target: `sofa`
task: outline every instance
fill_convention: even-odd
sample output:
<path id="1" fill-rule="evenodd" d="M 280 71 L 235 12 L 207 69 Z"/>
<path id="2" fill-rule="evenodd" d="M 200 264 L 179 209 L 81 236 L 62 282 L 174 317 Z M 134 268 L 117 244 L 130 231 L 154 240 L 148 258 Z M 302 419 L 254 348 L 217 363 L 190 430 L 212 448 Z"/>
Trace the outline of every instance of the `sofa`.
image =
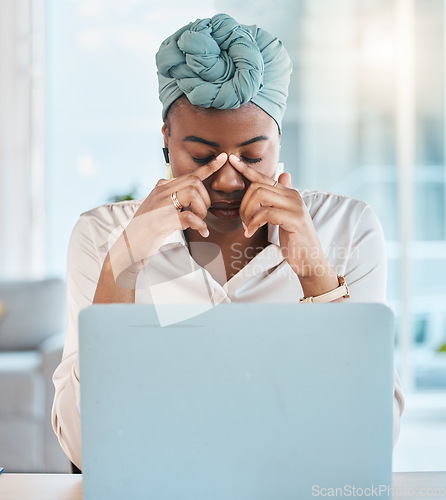
<path id="1" fill-rule="evenodd" d="M 5 472 L 44 472 L 53 473 L 70 471 L 69 463 L 60 447 L 51 425 L 51 409 L 54 393 L 52 375 L 62 356 L 66 316 L 65 293 L 65 282 L 60 279 L 43 279 L 39 280 L 0 281 L 0 467 L 4 467 Z"/>

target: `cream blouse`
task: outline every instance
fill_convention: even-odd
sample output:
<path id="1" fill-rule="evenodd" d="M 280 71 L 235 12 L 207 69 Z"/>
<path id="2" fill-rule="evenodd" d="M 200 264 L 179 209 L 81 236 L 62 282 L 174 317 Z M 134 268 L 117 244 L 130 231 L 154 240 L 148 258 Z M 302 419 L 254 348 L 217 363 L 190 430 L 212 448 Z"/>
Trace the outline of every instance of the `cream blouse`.
<path id="1" fill-rule="evenodd" d="M 180 230 L 169 237 L 147 267 L 138 274 L 135 292 L 135 303 L 155 303 L 161 325 L 172 323 L 199 313 L 221 302 L 261 302 L 274 303 L 299 301 L 303 294 L 299 279 L 282 255 L 278 237 L 278 226 L 268 225 L 269 245 L 259 253 L 243 268 L 222 286 L 208 272 L 192 260 Z M 78 313 L 92 303 L 104 259 L 115 238 L 121 233 L 140 206 L 141 201 L 125 201 L 101 206 L 82 214 L 73 231 L 68 250 L 67 282 L 68 321 L 63 357 L 53 376 L 55 391 L 52 415 L 53 427 L 64 451 L 70 460 L 81 469 L 80 397 L 78 343 Z M 383 234 L 379 221 L 368 204 L 355 199 L 330 193 L 302 191 L 301 195 L 311 216 L 323 249 L 335 271 L 344 276 L 350 291 L 350 302 L 385 302 L 387 267 Z M 399 422 L 404 406 L 404 398 L 396 369 L 394 375 L 394 398 L 393 441 L 395 445 L 399 432 Z M 185 310 L 179 304 L 185 295 L 192 305 Z M 218 270 L 219 258 L 217 254 L 213 266 Z"/>

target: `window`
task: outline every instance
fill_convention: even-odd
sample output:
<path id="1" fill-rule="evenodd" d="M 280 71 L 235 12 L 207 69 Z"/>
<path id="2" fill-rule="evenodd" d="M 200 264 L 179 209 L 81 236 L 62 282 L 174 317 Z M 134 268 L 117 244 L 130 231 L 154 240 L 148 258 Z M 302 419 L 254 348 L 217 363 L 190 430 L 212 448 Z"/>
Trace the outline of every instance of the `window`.
<path id="1" fill-rule="evenodd" d="M 243 23 L 256 23 L 281 37 L 294 61 L 294 70 L 285 122 L 281 157 L 297 188 L 331 190 L 368 201 L 381 220 L 387 242 L 389 263 L 388 300 L 397 317 L 397 362 L 405 387 L 446 389 L 446 352 L 439 352 L 446 342 L 446 251 L 444 139 L 444 99 L 443 2 L 439 0 L 420 0 L 413 2 L 416 11 L 399 10 L 397 6 L 413 4 L 396 0 L 303 0 L 278 1 L 273 10 L 269 2 L 170 2 L 168 6 L 143 1 L 69 0 L 47 0 L 47 30 L 46 115 L 47 271 L 64 274 L 68 238 L 79 214 L 114 197 L 133 193 L 135 197 L 145 197 L 158 178 L 164 176 L 161 132 L 161 108 L 158 98 L 154 57 L 160 43 L 177 26 L 224 10 Z M 402 53 L 398 42 L 407 42 Z"/>

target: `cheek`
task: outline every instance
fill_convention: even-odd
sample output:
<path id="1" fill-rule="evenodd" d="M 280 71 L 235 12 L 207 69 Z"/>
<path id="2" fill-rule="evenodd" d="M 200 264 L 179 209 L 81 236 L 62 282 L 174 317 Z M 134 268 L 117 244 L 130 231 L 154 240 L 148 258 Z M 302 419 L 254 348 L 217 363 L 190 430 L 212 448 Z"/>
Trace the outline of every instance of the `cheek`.
<path id="1" fill-rule="evenodd" d="M 258 165 L 255 164 L 251 166 L 260 173 L 264 175 L 269 177 L 273 177 L 275 175 L 277 168 L 277 164 L 276 162 L 272 162 L 266 163 L 263 162 Z"/>
<path id="2" fill-rule="evenodd" d="M 183 151 L 173 149 L 170 153 L 170 158 L 172 171 L 175 177 L 178 177 L 189 173 L 195 170 L 199 166 L 191 159 L 190 155 Z"/>
<path id="3" fill-rule="evenodd" d="M 250 167 L 256 170 L 260 173 L 269 177 L 273 177 L 276 173 L 278 165 L 279 158 L 275 154 L 264 158 L 262 162 L 255 164 L 251 164 Z"/>
<path id="4" fill-rule="evenodd" d="M 280 147 L 275 144 L 262 155 L 260 155 L 263 159 L 261 162 L 252 164 L 250 166 L 262 174 L 272 178 L 276 173 L 279 161 L 279 157 Z"/>

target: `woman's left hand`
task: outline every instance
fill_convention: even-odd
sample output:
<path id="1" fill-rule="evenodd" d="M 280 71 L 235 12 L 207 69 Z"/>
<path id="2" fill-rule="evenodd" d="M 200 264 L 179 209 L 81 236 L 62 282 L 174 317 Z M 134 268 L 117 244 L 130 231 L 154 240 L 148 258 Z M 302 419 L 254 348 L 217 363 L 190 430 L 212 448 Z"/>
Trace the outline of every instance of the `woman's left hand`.
<path id="1" fill-rule="evenodd" d="M 232 154 L 229 159 L 234 168 L 247 179 L 251 182 L 243 198 L 240 208 L 240 216 L 243 223 L 246 227 L 245 236 L 249 238 L 261 227 L 267 223 L 278 225 L 281 250 L 288 263 L 298 276 L 301 282 L 310 281 L 316 281 L 318 277 L 327 282 L 328 290 L 336 287 L 338 283 L 336 273 L 332 268 L 323 250 L 310 215 L 306 206 L 299 192 L 292 188 L 290 173 L 282 173 L 279 177 L 278 182 L 275 186 L 275 181 L 249 166 Z M 328 286 L 328 278 L 331 284 Z"/>

